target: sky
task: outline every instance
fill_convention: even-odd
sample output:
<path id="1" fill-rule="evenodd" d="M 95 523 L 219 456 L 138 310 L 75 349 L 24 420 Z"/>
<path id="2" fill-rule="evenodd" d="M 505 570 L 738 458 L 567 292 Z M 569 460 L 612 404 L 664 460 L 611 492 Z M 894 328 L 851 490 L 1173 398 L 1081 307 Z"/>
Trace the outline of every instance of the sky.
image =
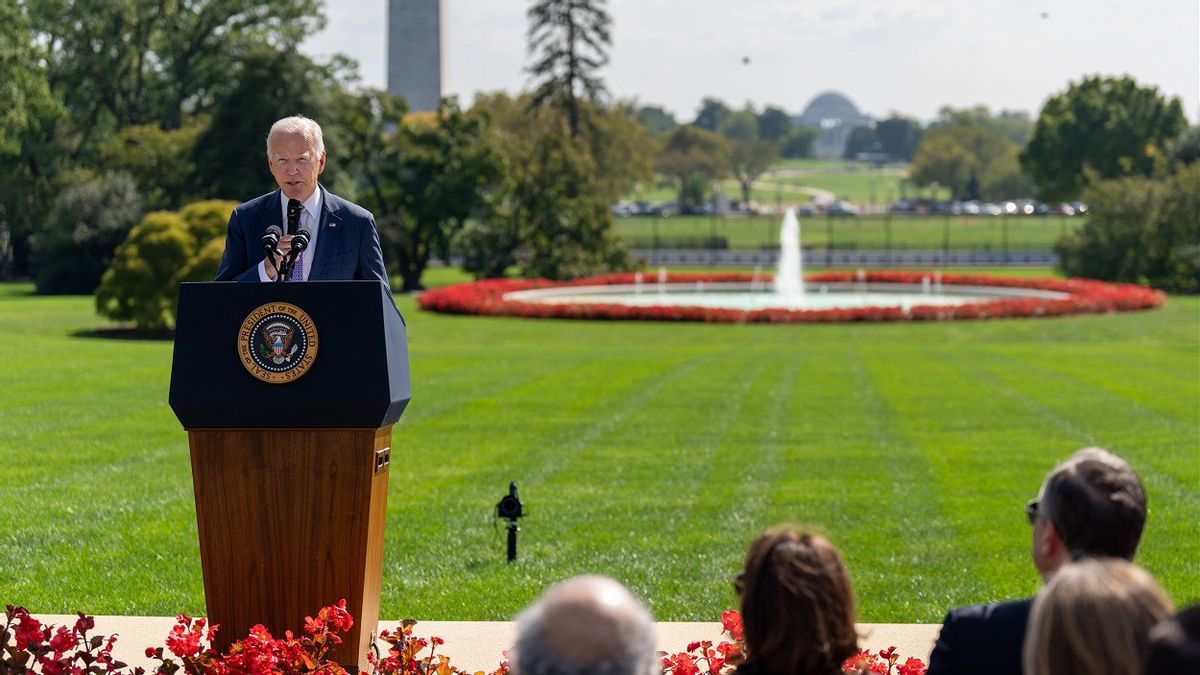
<path id="1" fill-rule="evenodd" d="M 1163 95 L 1179 97 L 1192 124 L 1200 117 L 1200 1 L 1189 0 L 610 0 L 606 6 L 614 22 L 610 61 L 600 72 L 613 98 L 666 108 L 682 123 L 693 120 L 703 97 L 719 98 L 732 107 L 772 105 L 798 115 L 814 96 L 832 89 L 846 94 L 864 113 L 881 119 L 894 112 L 929 122 L 945 105 L 960 108 L 983 105 L 993 111 L 1025 111 L 1035 118 L 1045 100 L 1089 75 L 1130 75 L 1143 86 L 1156 86 Z M 470 105 L 476 92 L 503 90 L 514 93 L 528 88 L 525 0 L 444 0 L 444 91 Z M 327 28 L 306 38 L 300 48 L 318 59 L 339 52 L 357 60 L 363 86 L 386 88 L 387 0 L 326 0 Z"/>

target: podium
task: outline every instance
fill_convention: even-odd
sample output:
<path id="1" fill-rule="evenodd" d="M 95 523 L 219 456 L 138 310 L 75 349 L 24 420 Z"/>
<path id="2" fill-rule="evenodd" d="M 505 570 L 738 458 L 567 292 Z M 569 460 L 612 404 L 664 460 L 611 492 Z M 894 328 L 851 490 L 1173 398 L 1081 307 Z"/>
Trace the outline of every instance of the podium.
<path id="1" fill-rule="evenodd" d="M 210 624 L 220 624 L 214 645 L 222 651 L 260 623 L 278 637 L 288 629 L 301 636 L 305 617 L 344 598 L 355 625 L 330 656 L 349 671 L 367 669 L 366 655 L 378 621 L 392 427 L 410 400 L 405 324 L 384 285 L 376 281 L 330 281 L 298 283 L 186 283 L 181 285 L 170 388 L 170 405 L 188 433 L 207 614 Z"/>

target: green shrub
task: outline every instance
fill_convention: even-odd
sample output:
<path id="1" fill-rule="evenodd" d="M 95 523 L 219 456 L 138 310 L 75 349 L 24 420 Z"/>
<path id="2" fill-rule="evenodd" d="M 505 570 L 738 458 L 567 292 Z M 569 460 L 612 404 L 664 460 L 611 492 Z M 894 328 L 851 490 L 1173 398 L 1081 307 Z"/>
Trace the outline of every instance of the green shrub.
<path id="1" fill-rule="evenodd" d="M 115 250 L 142 215 L 142 200 L 131 178 L 124 174 L 111 174 L 100 178 L 82 180 L 64 191 L 58 198 L 49 216 L 31 240 L 34 276 L 38 294 L 90 294 L 95 290 L 101 278 L 112 262 Z"/>
<path id="2" fill-rule="evenodd" d="M 1200 292 L 1200 163 L 1179 168 L 1176 174 L 1161 179 L 1127 178 L 1094 182 L 1084 196 L 1092 211 L 1085 226 L 1076 233 L 1065 236 L 1055 245 L 1061 268 L 1067 275 L 1146 284 L 1159 289 L 1191 293 Z"/>
<path id="3" fill-rule="evenodd" d="M 104 274 L 95 297 L 97 312 L 118 321 L 134 321 L 140 330 L 162 329 L 173 323 L 178 299 L 178 278 L 180 273 L 196 255 L 196 240 L 189 232 L 184 219 L 177 212 L 151 212 L 130 231 L 127 240 L 117 249 L 112 266 Z"/>
<path id="4" fill-rule="evenodd" d="M 239 204 L 235 201 L 227 200 L 206 200 L 192 203 L 183 207 L 179 212 L 184 220 L 188 230 L 202 247 L 215 238 L 221 238 L 225 236 L 227 224 L 234 208 Z"/>

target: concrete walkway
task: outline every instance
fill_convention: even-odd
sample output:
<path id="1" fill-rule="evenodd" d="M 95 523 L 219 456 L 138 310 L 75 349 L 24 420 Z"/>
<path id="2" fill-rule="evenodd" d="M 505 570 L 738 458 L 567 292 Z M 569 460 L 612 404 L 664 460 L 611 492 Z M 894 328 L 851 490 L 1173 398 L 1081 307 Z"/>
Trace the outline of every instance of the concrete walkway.
<path id="1" fill-rule="evenodd" d="M 426 638 L 437 636 L 447 641 L 437 651 L 448 656 L 452 665 L 469 672 L 494 670 L 513 641 L 515 634 L 514 623 L 506 622 L 419 621 L 414 628 L 414 634 Z M 165 637 L 175 623 L 174 617 L 157 617 L 97 616 L 94 634 L 120 635 L 113 649 L 116 657 L 130 666 L 152 667 L 153 662 L 145 658 L 145 648 L 165 646 Z M 916 657 L 926 662 L 940 626 L 936 624 L 859 624 L 862 648 L 878 651 L 894 645 L 901 658 Z M 656 625 L 658 650 L 674 653 L 683 651 L 689 642 L 708 639 L 718 642 L 722 639 L 720 624 L 707 622 L 661 622 Z M 43 623 L 72 626 L 77 617 L 73 615 L 35 615 Z M 399 626 L 399 620 L 380 621 L 381 628 L 389 630 Z"/>

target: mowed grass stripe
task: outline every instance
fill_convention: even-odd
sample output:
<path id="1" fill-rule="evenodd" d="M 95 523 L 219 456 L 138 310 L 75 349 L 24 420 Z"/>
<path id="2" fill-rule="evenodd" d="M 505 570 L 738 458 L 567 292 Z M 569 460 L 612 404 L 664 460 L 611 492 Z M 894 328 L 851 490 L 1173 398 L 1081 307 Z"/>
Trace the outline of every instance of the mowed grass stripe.
<path id="1" fill-rule="evenodd" d="M 646 407 L 657 389 L 701 365 L 682 358 L 678 364 L 666 359 L 640 368 L 620 361 L 626 357 L 617 355 L 560 372 L 548 373 L 509 393 L 503 402 L 493 398 L 483 403 L 488 407 L 509 406 L 500 416 L 505 420 L 497 428 L 483 430 L 486 436 L 497 441 L 450 462 L 479 466 L 482 457 L 487 470 L 461 474 L 467 501 L 445 505 L 450 519 L 460 518 L 466 528 L 456 533 L 487 557 L 477 562 L 482 574 L 497 574 L 502 547 L 491 543 L 495 536 L 484 509 L 502 494 L 510 478 L 522 485 L 522 496 L 538 518 L 537 539 L 527 534 L 523 559 L 537 559 L 537 574 L 550 570 L 548 579 L 562 577 L 554 571 L 562 554 L 580 558 L 579 550 L 589 543 L 585 531 L 562 532 L 555 527 L 578 519 L 587 502 L 573 501 L 570 515 L 564 520 L 555 516 L 558 495 L 571 489 L 554 478 L 618 426 L 618 421 Z M 472 606 L 477 600 L 468 569 L 452 571 L 468 578 L 452 587 L 430 588 L 438 607 Z M 496 617 L 528 600 L 528 588 L 515 586 L 516 597 L 497 610 Z M 469 419 L 494 419 L 498 414 L 492 409 L 491 417 L 467 407 L 458 417 Z M 437 510 L 442 504 L 426 501 L 419 508 Z M 448 559 L 441 562 L 454 568 L 455 563 Z M 404 537 L 411 541 L 414 533 L 409 532 Z M 429 550 L 418 543 L 416 550 Z M 596 475 L 602 483 L 609 479 Z"/>
<path id="2" fill-rule="evenodd" d="M 945 605 L 991 600 L 1035 591 L 1037 575 L 1028 562 L 1028 530 L 1021 511 L 1025 500 L 1032 496 L 1049 465 L 1078 444 L 1069 430 L 1052 425 L 1030 424 L 1037 414 L 1026 402 L 1002 395 L 995 382 L 977 375 L 970 364 L 987 357 L 969 346 L 931 341 L 918 355 L 894 349 L 876 349 L 872 354 L 872 372 L 893 416 L 893 436 L 904 439 L 919 452 L 928 471 L 915 486 L 923 499 L 938 506 L 937 520 L 953 528 L 955 545 L 940 559 L 930 560 L 930 581 Z M 937 620 L 935 611 L 915 620 Z M 921 537 L 910 537 L 908 541 L 921 546 Z M 1013 419 L 1026 420 L 1018 425 L 1011 424 Z"/>

